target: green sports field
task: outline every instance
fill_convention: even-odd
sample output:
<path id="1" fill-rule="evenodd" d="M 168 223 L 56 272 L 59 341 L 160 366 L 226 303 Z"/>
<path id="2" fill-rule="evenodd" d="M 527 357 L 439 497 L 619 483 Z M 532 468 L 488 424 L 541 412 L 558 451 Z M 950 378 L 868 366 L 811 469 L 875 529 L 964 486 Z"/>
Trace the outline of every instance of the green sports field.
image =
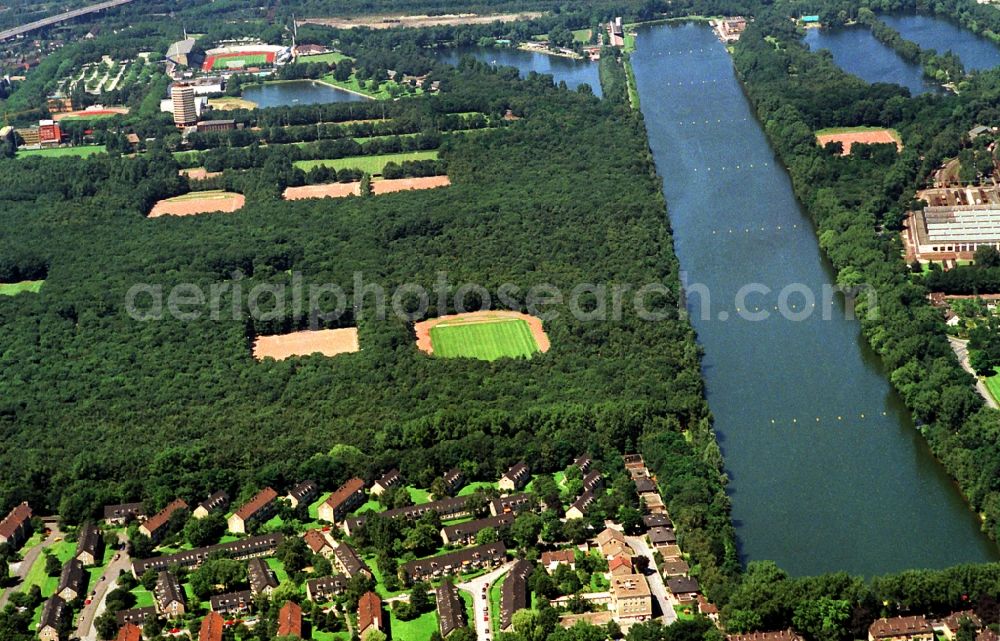
<path id="1" fill-rule="evenodd" d="M 309 160 L 297 161 L 293 164 L 304 171 L 308 171 L 314 167 L 323 166 L 336 170 L 347 169 L 357 169 L 373 175 L 381 174 L 386 164 L 390 162 L 400 163 L 407 161 L 429 160 L 438 158 L 438 151 L 428 151 L 410 152 L 363 156 L 357 156 L 324 160 Z"/>
<path id="2" fill-rule="evenodd" d="M 58 157 L 75 156 L 84 157 L 99 153 L 106 153 L 106 147 L 103 145 L 92 145 L 88 146 L 64 147 L 47 148 L 30 150 L 19 150 L 15 158 L 44 157 Z"/>
<path id="3" fill-rule="evenodd" d="M 12 296 L 24 292 L 38 293 L 45 280 L 37 280 L 35 281 L 24 281 L 16 283 L 0 283 L 0 296 Z"/>
<path id="4" fill-rule="evenodd" d="M 242 67 L 247 67 L 262 66 L 267 64 L 267 54 L 249 54 L 247 55 L 218 57 L 213 61 L 212 70 L 223 70 L 228 68 L 232 65 L 242 62 Z"/>
<path id="5" fill-rule="evenodd" d="M 430 329 L 430 337 L 434 355 L 447 358 L 463 357 L 491 361 L 505 357 L 522 357 L 529 358 L 540 350 L 526 321 L 518 319 L 435 326 Z"/>

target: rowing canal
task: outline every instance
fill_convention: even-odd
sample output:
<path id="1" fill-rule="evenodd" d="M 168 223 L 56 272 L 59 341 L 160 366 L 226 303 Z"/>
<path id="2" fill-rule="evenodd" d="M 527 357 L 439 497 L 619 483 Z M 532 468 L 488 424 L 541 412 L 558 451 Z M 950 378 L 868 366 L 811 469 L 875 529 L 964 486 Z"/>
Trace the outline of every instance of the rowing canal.
<path id="1" fill-rule="evenodd" d="M 842 570 L 867 576 L 910 568 L 933 568 L 998 559 L 997 547 L 980 532 L 978 520 L 929 450 L 889 382 L 877 356 L 867 347 L 856 321 L 846 319 L 839 304 L 825 320 L 822 310 L 823 291 L 834 276 L 820 252 L 813 229 L 794 198 L 789 177 L 779 164 L 734 75 L 731 59 L 706 24 L 686 24 L 641 27 L 632 59 L 650 144 L 665 191 L 678 254 L 689 292 L 689 310 L 705 352 L 704 367 L 708 398 L 731 479 L 733 514 L 744 560 L 771 559 L 796 576 Z M 771 293 L 755 293 L 740 302 L 738 290 L 751 283 L 763 284 Z M 757 322 L 741 318 L 739 310 L 770 311 L 770 318 Z M 785 316 L 773 310 L 783 289 L 790 293 Z M 816 309 L 801 292 L 814 292 Z"/>

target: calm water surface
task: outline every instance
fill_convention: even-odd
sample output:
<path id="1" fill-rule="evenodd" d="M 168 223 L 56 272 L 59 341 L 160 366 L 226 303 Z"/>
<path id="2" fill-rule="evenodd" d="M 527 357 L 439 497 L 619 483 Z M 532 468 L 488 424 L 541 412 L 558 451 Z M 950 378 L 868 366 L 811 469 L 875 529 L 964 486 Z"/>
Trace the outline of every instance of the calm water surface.
<path id="1" fill-rule="evenodd" d="M 511 48 L 488 48 L 472 46 L 448 48 L 439 50 L 439 60 L 455 66 L 463 56 L 471 56 L 480 61 L 499 66 L 510 66 L 518 69 L 522 77 L 526 76 L 531 72 L 552 75 L 556 84 L 564 80 L 568 87 L 575 90 L 580 84 L 588 84 L 595 95 L 602 96 L 597 62 L 581 61 Z"/>
<path id="2" fill-rule="evenodd" d="M 967 70 L 976 70 L 989 69 L 1000 65 L 1000 47 L 989 40 L 961 27 L 957 24 L 943 18 L 922 15 L 900 14 L 898 15 L 879 15 L 880 19 L 900 33 L 903 38 L 914 42 L 924 49 L 932 48 L 942 53 L 950 50 L 959 56 Z"/>
<path id="3" fill-rule="evenodd" d="M 772 310 L 783 287 L 798 283 L 819 294 L 833 277 L 819 250 L 815 234 L 793 196 L 789 178 L 776 159 L 735 78 L 730 58 L 706 25 L 653 26 L 641 29 L 633 62 L 651 146 L 663 182 L 679 258 L 691 292 L 702 284 L 711 296 L 710 319 L 702 319 L 697 293 L 690 296 L 693 320 L 705 350 L 704 369 L 709 401 L 732 480 L 731 492 L 741 551 L 746 560 L 772 559 L 796 576 L 842 570 L 863 575 L 999 559 L 997 548 L 979 531 L 979 522 L 919 436 L 879 362 L 860 336 L 859 326 L 836 307 L 831 320 L 823 320 L 821 311 L 798 323 L 775 315 L 759 323 L 736 318 L 737 292 L 746 283 L 761 283 L 772 293 L 749 295 L 743 308 Z M 789 298 L 799 310 L 810 308 L 801 296 Z"/>
<path id="4" fill-rule="evenodd" d="M 365 97 L 335 88 L 325 84 L 308 80 L 271 83 L 249 87 L 243 91 L 242 97 L 256 103 L 260 108 L 340 102 L 355 102 L 367 100 Z"/>
<path id="5" fill-rule="evenodd" d="M 924 79 L 920 64 L 908 63 L 890 48 L 876 40 L 868 27 L 859 25 L 829 30 L 825 29 L 808 29 L 804 40 L 811 50 L 827 49 L 832 53 L 834 62 L 845 71 L 861 78 L 870 83 L 882 82 L 898 84 L 908 88 L 913 96 L 930 91 L 942 91 L 938 86 Z"/>

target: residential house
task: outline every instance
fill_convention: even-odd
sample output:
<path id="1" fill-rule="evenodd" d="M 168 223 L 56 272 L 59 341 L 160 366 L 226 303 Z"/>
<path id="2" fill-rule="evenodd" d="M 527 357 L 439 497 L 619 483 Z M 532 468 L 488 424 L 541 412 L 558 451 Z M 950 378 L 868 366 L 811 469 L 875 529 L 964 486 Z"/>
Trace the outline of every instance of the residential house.
<path id="1" fill-rule="evenodd" d="M 941 621 L 940 632 L 948 641 L 952 641 L 957 635 L 963 621 L 967 620 L 978 630 L 983 627 L 980 618 L 971 610 L 966 610 L 953 613 Z"/>
<path id="2" fill-rule="evenodd" d="M 133 575 L 138 579 L 148 569 L 159 571 L 164 570 L 174 565 L 185 567 L 197 567 L 207 558 L 212 555 L 217 554 L 238 560 L 246 560 L 273 554 L 284 538 L 281 533 L 269 533 L 226 543 L 213 545 L 161 556 L 133 561 L 132 568 Z"/>
<path id="3" fill-rule="evenodd" d="M 102 561 L 102 550 L 103 538 L 99 529 L 93 523 L 87 522 L 78 529 L 77 536 L 78 537 L 75 558 L 86 566 L 98 565 L 98 561 Z"/>
<path id="4" fill-rule="evenodd" d="M 593 504 L 596 499 L 596 495 L 591 491 L 584 491 L 566 511 L 565 515 L 567 519 L 582 519 L 586 514 L 588 508 Z"/>
<path id="5" fill-rule="evenodd" d="M 313 554 L 320 554 L 328 558 L 332 557 L 333 553 L 333 548 L 329 541 L 322 531 L 314 529 L 307 531 L 303 536 L 304 541 Z"/>
<path id="6" fill-rule="evenodd" d="M 553 573 L 560 564 L 564 564 L 569 565 L 570 569 L 575 570 L 575 551 L 570 549 L 542 553 L 541 558 L 542 565 L 549 574 Z"/>
<path id="7" fill-rule="evenodd" d="M 464 602 L 460 596 L 457 589 L 451 581 L 446 580 L 435 590 L 439 630 L 441 637 L 446 639 L 452 632 L 467 625 L 467 620 Z"/>
<path id="8" fill-rule="evenodd" d="M 465 476 L 463 472 L 457 468 L 452 468 L 443 475 L 444 484 L 448 494 L 455 494 L 465 483 Z"/>
<path id="9" fill-rule="evenodd" d="M 656 547 L 656 551 L 660 552 L 661 556 L 666 560 L 678 560 L 682 559 L 682 552 L 679 546 L 675 544 L 669 545 Z"/>
<path id="10" fill-rule="evenodd" d="M 660 567 L 660 572 L 662 576 L 669 577 L 686 576 L 690 570 L 689 565 L 684 560 L 676 559 L 665 559 Z"/>
<path id="11" fill-rule="evenodd" d="M 414 520 L 428 512 L 434 512 L 443 520 L 455 519 L 469 515 L 468 506 L 468 497 L 450 497 L 426 503 L 387 510 L 379 513 L 386 518 Z M 363 515 L 345 519 L 342 526 L 346 534 L 351 535 L 364 525 L 367 516 Z"/>
<path id="12" fill-rule="evenodd" d="M 136 626 L 142 628 L 148 618 L 155 618 L 157 615 L 155 607 L 146 607 L 142 608 L 136 608 L 128 610 L 124 610 L 116 612 L 116 622 L 121 626 L 131 624 Z"/>
<path id="13" fill-rule="evenodd" d="M 183 499 L 176 499 L 159 512 L 148 519 L 139 527 L 139 532 L 149 538 L 155 543 L 160 541 L 165 533 L 170 520 L 174 513 L 188 508 L 188 504 Z"/>
<path id="14" fill-rule="evenodd" d="M 526 509 L 532 504 L 534 498 L 531 494 L 522 493 L 494 499 L 490 503 L 490 511 L 493 516 L 510 513 L 517 514 Z"/>
<path id="15" fill-rule="evenodd" d="M 277 636 L 280 638 L 288 637 L 303 638 L 303 612 L 301 607 L 293 601 L 287 601 L 282 607 L 279 612 L 278 619 Z"/>
<path id="16" fill-rule="evenodd" d="M 124 525 L 129 521 L 144 518 L 146 514 L 143 503 L 125 503 L 127 504 L 108 505 L 104 506 L 104 521 L 109 525 Z"/>
<path id="17" fill-rule="evenodd" d="M 298 508 L 298 506 L 304 504 L 309 505 L 319 494 L 319 488 L 315 481 L 310 480 L 306 480 L 291 489 L 286 497 L 293 509 Z"/>
<path id="18" fill-rule="evenodd" d="M 672 520 L 665 514 L 648 514 L 643 516 L 643 522 L 647 530 L 656 527 L 672 527 Z"/>
<path id="19" fill-rule="evenodd" d="M 71 602 L 80 597 L 84 596 L 86 587 L 85 583 L 86 573 L 82 562 L 75 558 L 71 558 L 64 565 L 61 572 L 56 594 L 62 598 L 65 602 Z"/>
<path id="20" fill-rule="evenodd" d="M 473 547 L 437 556 L 411 561 L 400 566 L 400 575 L 410 582 L 432 579 L 445 575 L 455 575 L 486 567 L 491 567 L 503 562 L 506 558 L 506 549 L 503 543 L 498 542 Z"/>
<path id="21" fill-rule="evenodd" d="M 640 502 L 644 505 L 646 513 L 659 514 L 666 514 L 666 506 L 660 494 L 656 493 L 648 493 L 640 496 Z"/>
<path id="22" fill-rule="evenodd" d="M 71 614 L 66 601 L 57 595 L 54 595 L 45 602 L 40 619 L 36 628 L 38 637 L 42 641 L 60 641 L 60 637 L 63 630 L 69 624 L 68 618 Z"/>
<path id="23" fill-rule="evenodd" d="M 923 615 L 908 616 L 878 619 L 869 626 L 868 641 L 934 641 L 934 632 L 932 626 Z"/>
<path id="24" fill-rule="evenodd" d="M 586 474 L 589 470 L 592 464 L 592 460 L 590 456 L 586 454 L 582 454 L 573 461 L 573 465 L 579 469 L 582 474 Z"/>
<path id="25" fill-rule="evenodd" d="M 195 518 L 200 519 L 204 518 L 217 511 L 222 511 L 228 509 L 230 501 L 228 493 L 224 491 L 218 491 L 210 496 L 196 507 L 192 514 Z"/>
<path id="26" fill-rule="evenodd" d="M 652 616 L 652 599 L 650 589 L 645 576 L 637 574 L 612 576 L 611 581 L 611 589 L 612 601 L 609 609 L 615 613 L 615 619 L 622 628 L 626 629 L 636 623 L 649 620 Z"/>
<path id="27" fill-rule="evenodd" d="M 682 604 L 694 602 L 700 594 L 700 586 L 697 579 L 682 576 L 668 579 L 666 583 L 668 589 L 678 602 Z"/>
<path id="28" fill-rule="evenodd" d="M 142 633 L 141 628 L 131 623 L 127 623 L 119 629 L 119 632 L 116 638 L 116 641 L 142 641 Z"/>
<path id="29" fill-rule="evenodd" d="M 336 567 L 344 573 L 347 577 L 352 578 L 358 574 L 363 574 L 369 577 L 372 576 L 371 570 L 353 548 L 349 545 L 345 543 L 340 543 L 334 551 L 334 560 Z"/>
<path id="30" fill-rule="evenodd" d="M 706 597 L 699 595 L 698 600 L 698 609 L 699 613 L 705 616 L 714 622 L 718 622 L 719 618 L 719 609 L 717 605 L 708 601 Z"/>
<path id="31" fill-rule="evenodd" d="M 626 469 L 641 469 L 646 470 L 642 456 L 638 454 L 625 454 L 623 457 L 623 461 Z"/>
<path id="32" fill-rule="evenodd" d="M 596 542 L 598 547 L 602 548 L 612 541 L 618 541 L 625 544 L 625 536 L 623 532 L 619 530 L 611 528 L 606 528 L 596 536 Z"/>
<path id="33" fill-rule="evenodd" d="M 160 571 L 154 591 L 155 603 L 158 613 L 163 617 L 169 619 L 176 619 L 182 617 L 186 610 L 186 602 L 184 593 L 175 575 L 168 571 Z"/>
<path id="34" fill-rule="evenodd" d="M 315 602 L 325 602 L 331 600 L 333 596 L 340 594 L 346 589 L 348 581 L 348 577 L 341 575 L 336 575 L 330 577 L 308 580 L 306 586 L 307 588 L 306 593 L 309 600 Z"/>
<path id="35" fill-rule="evenodd" d="M 247 527 L 252 523 L 265 520 L 273 514 L 276 508 L 275 500 L 279 496 L 273 488 L 267 487 L 258 493 L 228 518 L 228 530 L 234 533 L 247 533 Z"/>
<path id="36" fill-rule="evenodd" d="M 630 575 L 634 573 L 633 563 L 630 557 L 626 556 L 617 556 L 608 561 L 609 573 L 612 576 Z"/>
<path id="37" fill-rule="evenodd" d="M 786 630 L 727 635 L 727 641 L 803 641 L 802 637 L 789 628 Z"/>
<path id="38" fill-rule="evenodd" d="M 13 508 L 0 523 L 0 544 L 8 544 L 14 549 L 18 548 L 31 536 L 31 525 L 32 511 L 27 502 L 23 502 Z"/>
<path id="39" fill-rule="evenodd" d="M 501 630 L 506 631 L 511 630 L 513 615 L 518 611 L 530 607 L 530 602 L 528 596 L 527 578 L 532 574 L 534 567 L 531 562 L 522 559 L 515 562 L 503 583 L 501 589 Z"/>
<path id="40" fill-rule="evenodd" d="M 380 496 L 391 488 L 400 485 L 403 480 L 401 475 L 398 469 L 393 469 L 386 473 L 374 483 L 370 491 L 371 495 Z"/>
<path id="41" fill-rule="evenodd" d="M 330 495 L 324 503 L 318 509 L 318 519 L 331 523 L 343 520 L 352 510 L 364 503 L 365 499 L 364 488 L 364 481 L 358 478 L 352 478 Z"/>
<path id="42" fill-rule="evenodd" d="M 484 518 L 444 527 L 440 531 L 443 542 L 447 545 L 454 544 L 470 545 L 474 543 L 479 532 L 488 528 L 497 529 L 511 525 L 514 520 L 513 514 L 501 514 L 501 515 Z"/>
<path id="43" fill-rule="evenodd" d="M 212 611 L 222 614 L 236 614 L 249 612 L 253 606 L 253 593 L 249 590 L 235 592 L 219 595 L 215 595 L 210 598 L 210 607 Z"/>
<path id="44" fill-rule="evenodd" d="M 618 540 L 612 540 L 600 548 L 602 553 L 608 561 L 618 557 L 625 557 L 630 558 L 636 555 L 634 551 L 629 545 Z"/>
<path id="45" fill-rule="evenodd" d="M 583 488 L 584 492 L 596 492 L 599 488 L 603 487 L 603 477 L 600 472 L 595 470 L 586 474 L 583 478 Z"/>
<path id="46" fill-rule="evenodd" d="M 217 612 L 213 611 L 208 613 L 202 621 L 199 633 L 199 641 L 222 641 L 224 628 L 224 618 Z"/>
<path id="47" fill-rule="evenodd" d="M 658 489 L 656 483 L 648 477 L 644 476 L 634 480 L 634 482 L 637 494 L 641 495 L 653 493 L 657 493 Z"/>
<path id="48" fill-rule="evenodd" d="M 979 631 L 976 637 L 976 641 L 1000 641 L 1000 636 L 995 631 L 988 627 L 986 627 Z"/>
<path id="49" fill-rule="evenodd" d="M 357 625 L 357 633 L 363 639 L 366 632 L 373 629 L 381 631 L 385 631 L 386 627 L 382 607 L 382 600 L 376 593 L 369 591 L 364 594 L 360 599 L 358 604 Z"/>
<path id="50" fill-rule="evenodd" d="M 677 538 L 673 529 L 665 527 L 653 527 L 648 532 L 648 536 L 651 543 L 654 547 L 659 547 L 667 545 L 672 545 L 677 543 Z"/>
<path id="51" fill-rule="evenodd" d="M 530 471 L 527 465 L 523 462 L 518 462 L 509 469 L 500 478 L 498 484 L 498 488 L 502 491 L 512 492 L 517 491 L 526 486 L 530 479 Z"/>
<path id="52" fill-rule="evenodd" d="M 263 559 L 258 557 L 249 560 L 247 568 L 251 592 L 255 595 L 263 594 L 268 596 L 278 587 L 279 583 L 275 575 L 267 564 Z"/>

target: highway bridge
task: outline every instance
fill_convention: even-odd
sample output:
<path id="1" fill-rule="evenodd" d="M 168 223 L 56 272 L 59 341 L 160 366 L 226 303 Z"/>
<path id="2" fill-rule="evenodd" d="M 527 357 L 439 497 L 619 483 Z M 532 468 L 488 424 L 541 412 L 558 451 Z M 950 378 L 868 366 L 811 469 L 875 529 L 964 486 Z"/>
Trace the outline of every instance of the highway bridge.
<path id="1" fill-rule="evenodd" d="M 6 40 L 12 38 L 28 33 L 32 31 L 92 13 L 119 6 L 130 2 L 133 0 L 107 0 L 100 3 L 76 9 L 0 32 L 0 41 Z"/>

